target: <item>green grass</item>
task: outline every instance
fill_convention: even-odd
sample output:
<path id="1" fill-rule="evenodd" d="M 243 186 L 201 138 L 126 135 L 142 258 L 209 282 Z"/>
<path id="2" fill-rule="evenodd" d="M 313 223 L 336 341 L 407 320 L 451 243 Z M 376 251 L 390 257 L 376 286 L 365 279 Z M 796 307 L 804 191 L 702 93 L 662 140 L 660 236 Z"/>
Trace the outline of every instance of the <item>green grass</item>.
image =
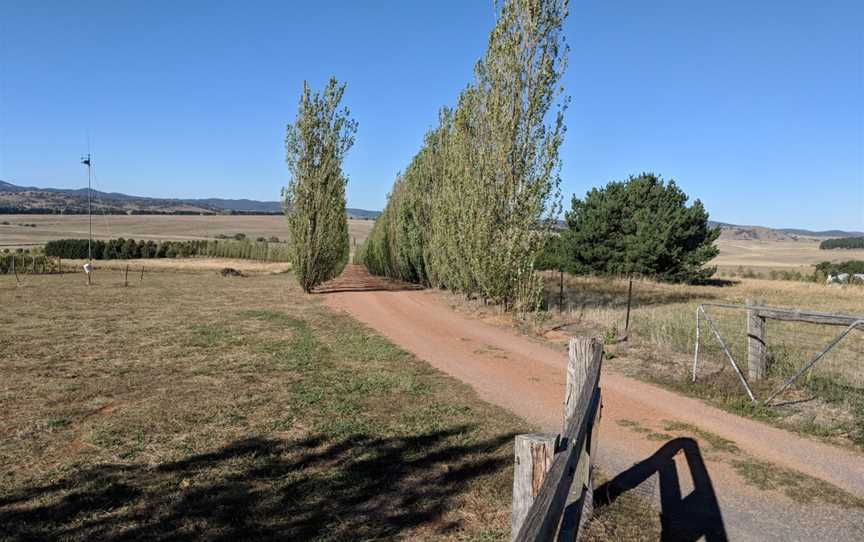
<path id="1" fill-rule="evenodd" d="M 708 431 L 699 428 L 693 425 L 676 421 L 666 421 L 664 424 L 664 430 L 695 437 L 708 444 L 713 450 L 735 454 L 739 454 L 740 450 L 734 442 Z"/>

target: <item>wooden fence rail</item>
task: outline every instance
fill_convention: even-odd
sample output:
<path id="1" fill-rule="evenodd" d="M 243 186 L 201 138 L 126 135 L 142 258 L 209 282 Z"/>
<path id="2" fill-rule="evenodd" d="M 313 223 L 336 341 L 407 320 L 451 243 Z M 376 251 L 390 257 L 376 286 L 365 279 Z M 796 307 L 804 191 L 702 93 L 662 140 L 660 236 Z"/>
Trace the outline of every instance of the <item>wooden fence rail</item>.
<path id="1" fill-rule="evenodd" d="M 516 437 L 513 493 L 512 540 L 523 542 L 532 541 L 575 540 L 580 526 L 591 514 L 593 485 L 592 474 L 602 405 L 599 381 L 603 355 L 602 340 L 595 338 L 571 338 L 569 345 L 566 391 L 564 401 L 564 430 L 561 435 L 545 434 L 520 435 Z"/>

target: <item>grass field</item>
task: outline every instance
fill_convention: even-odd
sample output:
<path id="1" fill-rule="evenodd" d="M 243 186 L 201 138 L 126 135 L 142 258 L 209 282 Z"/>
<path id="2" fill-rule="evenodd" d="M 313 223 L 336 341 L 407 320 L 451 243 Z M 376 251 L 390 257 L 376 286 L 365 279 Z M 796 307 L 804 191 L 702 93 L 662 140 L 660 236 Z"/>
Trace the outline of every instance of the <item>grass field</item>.
<path id="1" fill-rule="evenodd" d="M 153 272 L 125 289 L 120 281 L 101 279 L 88 289 L 80 274 L 31 276 L 19 287 L 12 277 L 0 276 L 0 349 L 4 356 L 0 368 L 0 538 L 92 540 L 120 538 L 326 540 L 401 538 L 408 539 L 508 540 L 513 434 L 531 430 L 521 421 L 477 399 L 471 389 L 439 373 L 347 317 L 327 311 L 314 296 L 303 295 L 289 275 L 259 273 L 243 278 L 222 278 L 213 271 Z"/>
<path id="2" fill-rule="evenodd" d="M 864 250 L 819 250 L 819 244 L 822 239 L 800 237 L 795 241 L 786 240 L 780 241 L 719 239 L 717 243 L 720 253 L 710 264 L 718 266 L 720 272 L 733 272 L 741 268 L 748 269 L 763 274 L 772 270 L 797 270 L 803 273 L 812 273 L 814 264 L 824 261 L 864 260 Z"/>
<path id="3" fill-rule="evenodd" d="M 287 238 L 287 228 L 284 217 L 277 215 L 227 215 L 211 216 L 137 215 L 113 215 L 103 216 L 93 214 L 93 231 L 96 238 L 107 239 L 120 237 L 149 240 L 184 240 L 213 238 L 218 235 L 233 235 L 239 232 L 245 233 L 249 238 L 266 237 Z M 0 215 L 0 247 L 39 243 L 61 238 L 86 238 L 88 233 L 88 217 L 84 215 Z M 349 235 L 359 244 L 366 238 L 374 221 L 350 219 L 349 224 Z"/>
<path id="4" fill-rule="evenodd" d="M 857 315 L 864 313 L 864 288 L 857 286 L 830 286 L 804 282 L 740 279 L 723 286 L 695 286 L 662 284 L 646 280 L 635 281 L 629 340 L 625 343 L 609 346 L 610 364 L 629 374 L 711 401 L 728 410 L 769 421 L 780 426 L 825 438 L 836 443 L 864 449 L 864 332 L 860 330 L 853 331 L 800 380 L 794 388 L 781 397 L 788 404 L 771 408 L 754 405 L 750 402 L 716 340 L 703 320 L 699 378 L 695 384 L 690 381 L 695 341 L 695 309 L 701 303 L 728 303 L 743 304 L 750 299 L 772 306 Z M 548 273 L 546 296 L 550 309 L 546 320 L 535 326 L 539 331 L 569 324 L 546 336 L 558 340 L 569 334 L 586 334 L 603 336 L 612 341 L 624 333 L 628 281 L 585 277 L 566 277 L 564 312 L 558 310 L 559 278 Z M 770 367 L 770 378 L 763 382 L 751 383 L 758 398 L 764 398 L 834 338 L 843 328 L 771 320 L 766 323 L 766 338 Z M 746 314 L 744 310 L 709 308 L 705 310 L 715 321 L 735 360 L 747 375 Z"/>

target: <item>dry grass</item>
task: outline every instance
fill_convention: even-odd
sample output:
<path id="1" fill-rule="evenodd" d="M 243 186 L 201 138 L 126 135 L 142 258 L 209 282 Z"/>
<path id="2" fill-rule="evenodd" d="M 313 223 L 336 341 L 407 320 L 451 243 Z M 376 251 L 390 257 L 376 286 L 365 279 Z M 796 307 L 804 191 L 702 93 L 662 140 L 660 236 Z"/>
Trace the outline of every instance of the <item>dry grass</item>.
<path id="1" fill-rule="evenodd" d="M 570 335 L 597 336 L 607 339 L 607 367 L 706 400 L 722 408 L 841 445 L 864 449 L 864 331 L 854 331 L 812 369 L 795 387 L 780 397 L 786 404 L 770 408 L 751 403 L 705 322 L 701 339 L 699 378 L 694 385 L 690 380 L 695 340 L 695 309 L 701 302 L 742 303 L 750 298 L 774 306 L 856 314 L 864 312 L 864 288 L 854 286 L 832 287 L 814 283 L 744 279 L 713 286 L 676 285 L 637 279 L 634 284 L 629 340 L 621 344 L 614 340 L 624 334 L 628 282 L 624 280 L 565 275 L 564 311 L 559 311 L 559 273 L 546 273 L 546 304 L 550 309 L 525 320 L 515 320 L 500 308 L 444 293 L 453 308 L 468 312 L 494 324 L 517 327 L 526 335 L 563 346 Z M 767 322 L 766 333 L 772 369 L 769 380 L 753 384 L 757 397 L 764 398 L 842 330 L 836 327 L 773 321 Z M 708 312 L 716 322 L 736 361 L 747 374 L 745 311 L 709 308 Z"/>
<path id="2" fill-rule="evenodd" d="M 828 439 L 836 443 L 864 447 L 864 344 L 861 331 L 855 331 L 818 363 L 810 373 L 783 397 L 788 404 L 777 408 L 764 408 L 750 403 L 714 337 L 703 321 L 699 379 L 695 385 L 689 380 L 695 341 L 695 309 L 701 302 L 742 303 L 751 298 L 767 305 L 854 314 L 864 312 L 864 287 L 831 287 L 809 283 L 744 279 L 725 286 L 696 286 L 661 284 L 645 280 L 635 282 L 629 341 L 625 344 L 609 347 L 610 364 L 631 375 L 665 385 L 687 394 L 710 400 L 732 411 L 770 421 L 778 425 Z M 565 311 L 549 310 L 550 320 L 541 324 L 547 329 L 557 324 L 568 323 L 554 339 L 570 334 L 586 334 L 613 337 L 623 335 L 627 294 L 627 281 L 580 277 L 566 277 Z M 842 330 L 835 327 L 785 322 L 769 321 L 765 327 L 772 373 L 767 381 L 752 384 L 758 397 L 765 398 L 781 381 L 790 376 Z M 745 375 L 747 370 L 745 312 L 741 310 L 707 308 Z M 558 305 L 556 277 L 549 276 L 547 295 L 550 304 Z"/>
<path id="3" fill-rule="evenodd" d="M 164 216 L 160 215 L 93 215 L 94 238 L 107 239 L 120 237 L 149 240 L 184 240 L 213 238 L 220 234 L 228 236 L 243 232 L 251 239 L 274 236 L 282 239 L 287 238 L 287 228 L 284 217 L 277 215 Z M 87 238 L 89 218 L 85 215 L 0 215 L 0 222 L 9 222 L 8 226 L 0 223 L 0 246 L 11 246 L 32 243 L 41 244 L 53 239 L 68 238 Z M 351 219 L 349 223 L 349 236 L 359 245 L 367 237 L 374 221 Z M 36 224 L 35 228 L 22 224 Z"/>
<path id="4" fill-rule="evenodd" d="M 644 434 L 649 439 L 663 441 L 684 437 L 698 440 L 705 458 L 715 462 L 722 462 L 731 465 L 744 483 L 763 491 L 779 490 L 792 500 L 802 503 L 822 503 L 835 505 L 848 509 L 864 509 L 864 500 L 832 484 L 791 469 L 758 459 L 743 452 L 736 443 L 713 433 L 692 425 L 675 421 L 664 421 L 659 427 L 648 427 L 631 420 L 619 420 L 618 424 L 635 432 Z M 629 506 L 638 506 L 639 501 L 632 501 Z M 663 435 L 663 438 L 652 438 L 653 435 Z M 661 429 L 670 433 L 658 433 Z"/>
<path id="5" fill-rule="evenodd" d="M 316 540 L 373 539 L 439 539 L 498 540 L 508 538 L 513 434 L 531 429 L 513 417 L 478 400 L 470 388 L 440 374 L 346 316 L 332 314 L 312 296 L 303 296 L 289 276 L 260 274 L 244 278 L 221 278 L 215 272 L 155 273 L 129 287 L 103 280 L 88 288 L 80 275 L 32 276 L 20 287 L 9 277 L 0 277 L 0 349 L 4 354 L 0 370 L 0 523 L 4 539 L 69 539 L 172 538 Z"/>
<path id="6" fill-rule="evenodd" d="M 819 244 L 823 239 L 800 237 L 796 241 L 720 239 L 717 243 L 720 253 L 710 264 L 718 266 L 721 271 L 735 271 L 740 267 L 764 274 L 773 270 L 798 270 L 804 273 L 812 273 L 812 265 L 823 261 L 864 260 L 864 250 L 819 250 Z"/>

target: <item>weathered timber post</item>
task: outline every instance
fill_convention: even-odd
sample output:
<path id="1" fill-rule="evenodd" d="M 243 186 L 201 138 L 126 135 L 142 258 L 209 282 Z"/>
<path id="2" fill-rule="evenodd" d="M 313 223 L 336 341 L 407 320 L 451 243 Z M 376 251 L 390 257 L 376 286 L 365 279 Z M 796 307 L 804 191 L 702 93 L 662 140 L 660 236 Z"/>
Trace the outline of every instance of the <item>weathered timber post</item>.
<path id="1" fill-rule="evenodd" d="M 129 265 L 127 264 L 125 268 L 124 277 L 124 287 L 128 287 L 128 279 Z"/>
<path id="2" fill-rule="evenodd" d="M 144 266 L 142 265 L 140 276 L 140 282 L 143 282 L 144 274 Z"/>
<path id="3" fill-rule="evenodd" d="M 599 338 L 589 338 L 573 337 L 569 342 L 568 359 L 564 405 L 564 430 L 565 433 L 571 418 L 584 415 L 584 413 L 576 411 L 578 398 L 588 379 L 590 369 L 597 359 L 603 356 L 603 344 Z"/>
<path id="4" fill-rule="evenodd" d="M 560 529 L 558 540 L 575 540 L 579 528 L 593 513 L 593 491 L 592 460 L 591 455 L 596 441 L 599 423 L 600 411 L 598 407 L 596 419 L 589 421 L 588 434 L 580 454 L 576 470 L 567 500 L 567 505 Z M 603 350 L 602 339 L 576 337 L 570 339 L 564 409 L 564 421 L 565 433 L 571 419 L 582 419 L 590 412 L 591 404 L 582 405 L 587 411 L 578 410 L 578 399 L 582 393 L 582 388 L 587 385 L 591 368 L 602 362 Z M 581 498 L 585 499 L 578 517 L 569 512 Z"/>
<path id="5" fill-rule="evenodd" d="M 747 313 L 748 372 L 749 380 L 760 380 L 766 378 L 767 374 L 767 350 L 765 342 L 764 333 L 765 319 L 754 309 L 748 308 Z M 759 304 L 748 298 L 746 302 L 748 307 Z"/>
<path id="6" fill-rule="evenodd" d="M 538 493 L 548 471 L 552 464 L 558 444 L 559 435 L 547 434 L 524 434 L 515 436 L 514 456 L 515 454 L 511 524 L 511 540 L 515 539 Z"/>

